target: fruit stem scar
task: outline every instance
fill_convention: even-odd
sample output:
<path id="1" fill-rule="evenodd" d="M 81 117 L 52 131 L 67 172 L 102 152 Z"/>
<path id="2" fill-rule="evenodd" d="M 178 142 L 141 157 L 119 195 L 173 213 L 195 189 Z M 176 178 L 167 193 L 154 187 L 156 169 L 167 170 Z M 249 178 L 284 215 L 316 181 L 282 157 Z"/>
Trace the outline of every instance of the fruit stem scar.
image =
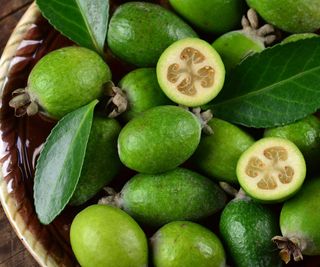
<path id="1" fill-rule="evenodd" d="M 291 182 L 293 178 L 294 174 L 294 170 L 291 166 L 287 166 L 283 167 L 279 165 L 279 161 L 286 161 L 288 158 L 288 154 L 287 150 L 282 147 L 277 146 L 271 147 L 264 150 L 263 153 L 264 157 L 271 162 L 267 164 L 257 157 L 252 157 L 249 161 L 245 170 L 246 174 L 251 177 L 255 178 L 262 175 L 262 178 L 258 181 L 257 185 L 259 188 L 268 190 L 275 189 L 277 186 L 276 178 L 273 175 L 276 171 L 278 180 L 283 184 L 287 184 Z"/>
<path id="2" fill-rule="evenodd" d="M 195 86 L 195 81 L 201 81 L 201 85 L 204 89 L 212 86 L 214 82 L 214 78 L 215 70 L 210 66 L 205 66 L 197 70 L 194 70 L 194 65 L 202 63 L 206 59 L 204 55 L 198 50 L 191 47 L 187 47 L 183 49 L 180 55 L 181 63 L 185 62 L 183 67 L 180 68 L 180 64 L 176 63 L 171 64 L 168 68 L 167 75 L 167 79 L 172 83 L 177 83 L 180 77 L 184 75 L 184 79 L 177 85 L 177 89 L 182 93 L 186 95 L 193 96 L 197 93 Z"/>

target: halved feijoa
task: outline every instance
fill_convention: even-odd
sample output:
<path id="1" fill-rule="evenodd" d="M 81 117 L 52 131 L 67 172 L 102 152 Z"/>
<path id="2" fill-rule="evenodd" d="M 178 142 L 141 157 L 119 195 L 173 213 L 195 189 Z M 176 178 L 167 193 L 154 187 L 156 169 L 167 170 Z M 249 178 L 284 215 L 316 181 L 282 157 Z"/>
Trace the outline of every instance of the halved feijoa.
<path id="1" fill-rule="evenodd" d="M 190 107 L 200 106 L 209 102 L 219 93 L 223 86 L 225 77 L 225 68 L 220 56 L 212 46 L 203 40 L 196 38 L 187 38 L 176 42 L 175 42 L 164 51 L 159 60 L 157 66 L 157 77 L 161 88 L 167 96 L 169 98 L 176 103 Z"/>
<path id="2" fill-rule="evenodd" d="M 247 194 L 256 199 L 266 202 L 276 202 L 284 200 L 292 195 L 301 187 L 306 175 L 306 164 L 302 154 L 295 144 L 285 139 L 272 137 L 268 138 L 264 138 L 258 141 L 242 154 L 237 165 L 237 177 L 241 186 L 246 192 Z"/>

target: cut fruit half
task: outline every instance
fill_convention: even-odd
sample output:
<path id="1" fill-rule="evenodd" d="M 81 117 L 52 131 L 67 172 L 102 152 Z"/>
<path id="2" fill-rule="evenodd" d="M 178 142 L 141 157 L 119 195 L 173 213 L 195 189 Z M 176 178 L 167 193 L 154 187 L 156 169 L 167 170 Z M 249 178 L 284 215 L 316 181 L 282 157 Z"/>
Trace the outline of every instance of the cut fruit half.
<path id="1" fill-rule="evenodd" d="M 169 98 L 176 103 L 189 107 L 196 107 L 208 103 L 219 93 L 223 86 L 225 77 L 225 69 L 222 61 L 219 55 L 211 45 L 201 39 L 195 38 L 187 38 L 176 42 L 170 46 L 164 51 L 159 60 L 157 66 L 157 77 L 161 88 L 168 98 Z"/>
<path id="2" fill-rule="evenodd" d="M 293 142 L 280 138 L 263 138 L 255 143 L 241 155 L 237 165 L 237 177 L 241 186 L 247 194 L 256 199 L 265 202 L 277 202 L 282 201 L 297 192 L 303 183 L 306 175 L 306 164 L 302 154 Z"/>

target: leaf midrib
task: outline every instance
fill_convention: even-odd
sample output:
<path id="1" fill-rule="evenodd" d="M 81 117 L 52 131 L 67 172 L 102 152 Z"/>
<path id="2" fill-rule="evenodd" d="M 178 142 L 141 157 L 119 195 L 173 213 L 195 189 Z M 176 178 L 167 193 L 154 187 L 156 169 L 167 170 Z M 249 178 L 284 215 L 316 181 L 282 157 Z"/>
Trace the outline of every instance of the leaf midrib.
<path id="1" fill-rule="evenodd" d="M 66 155 L 70 155 L 70 150 L 74 143 L 77 139 L 76 137 L 79 136 L 80 130 L 78 130 L 83 128 L 82 127 L 87 118 L 88 114 L 92 111 L 95 105 L 94 103 L 92 107 L 84 113 L 79 125 L 78 129 L 75 134 L 75 138 L 73 138 L 69 147 L 67 151 Z M 45 223 L 50 222 L 51 222 L 53 217 L 54 219 L 67 204 L 68 200 L 67 200 L 64 206 L 58 209 L 56 208 L 53 212 L 52 209 L 50 213 L 42 214 L 43 217 L 42 217 L 41 221 Z M 55 183 L 54 188 L 54 190 L 50 190 L 50 192 L 56 192 L 57 184 L 59 183 Z M 65 159 L 69 157 L 64 157 L 64 162 L 61 169 L 63 169 L 66 164 L 66 160 Z M 45 168 L 39 166 L 39 167 L 36 171 L 36 175 L 39 169 L 40 172 L 40 168 L 42 170 Z M 61 181 L 61 171 L 59 177 L 56 181 Z M 49 150 L 47 150 L 45 155 L 48 155 Z M 75 189 L 77 184 L 76 183 L 73 189 L 74 190 Z M 40 161 L 41 155 L 40 156 L 38 160 Z M 72 196 L 72 194 L 69 198 L 69 199 L 69 201 Z M 83 163 L 84 158 L 83 156 L 82 165 Z M 80 170 L 80 174 L 78 178 L 79 178 L 81 174 Z M 52 200 L 52 197 L 50 197 L 50 200 Z M 57 204 L 53 206 L 57 207 Z M 48 202 L 46 203 L 50 203 L 52 202 Z M 89 140 L 89 135 L 88 138 Z"/>
<path id="2" fill-rule="evenodd" d="M 246 94 L 235 97 L 222 102 L 220 102 L 217 104 L 212 103 L 213 108 L 218 106 L 223 105 L 237 101 L 238 101 L 244 98 L 260 94 L 266 91 L 270 90 L 275 87 L 282 84 L 283 83 L 288 82 L 294 80 L 299 77 L 305 75 L 309 73 L 320 69 L 320 66 L 318 66 L 305 71 L 301 72 L 288 78 L 277 82 L 271 85 L 269 85 L 258 90 L 253 91 Z"/>
<path id="3" fill-rule="evenodd" d="M 80 122 L 77 130 L 73 138 L 67 151 L 66 156 L 64 159 L 64 162 L 62 166 L 62 170 L 65 170 L 65 166 L 67 165 L 67 161 L 65 159 L 67 159 L 70 154 L 71 148 L 74 147 L 74 143 L 75 145 L 77 138 L 78 140 L 79 133 L 80 133 L 85 121 L 86 121 L 87 118 L 91 111 L 91 107 L 90 109 L 86 111 L 86 112 L 82 118 Z M 63 175 L 62 174 L 61 176 L 62 172 L 60 172 L 59 179 L 60 182 L 61 180 L 61 179 Z M 81 174 L 81 170 L 80 169 L 78 180 Z M 56 188 L 58 183 L 56 183 L 55 188 L 55 192 L 56 190 Z M 75 186 L 73 187 L 73 191 L 74 190 L 77 184 L 75 184 Z M 82 165 L 83 165 L 84 156 L 82 162 L 81 166 Z M 73 196 L 71 195 L 68 200 Z M 68 202 L 67 200 L 66 205 Z"/>
<path id="4" fill-rule="evenodd" d="M 82 16 L 87 29 L 95 47 L 100 54 L 101 52 L 101 50 L 93 33 L 89 23 L 85 15 L 84 14 L 84 10 L 83 10 L 79 1 L 80 0 L 74 0 L 78 6 L 79 8 L 79 12 L 80 10 L 81 16 Z"/>

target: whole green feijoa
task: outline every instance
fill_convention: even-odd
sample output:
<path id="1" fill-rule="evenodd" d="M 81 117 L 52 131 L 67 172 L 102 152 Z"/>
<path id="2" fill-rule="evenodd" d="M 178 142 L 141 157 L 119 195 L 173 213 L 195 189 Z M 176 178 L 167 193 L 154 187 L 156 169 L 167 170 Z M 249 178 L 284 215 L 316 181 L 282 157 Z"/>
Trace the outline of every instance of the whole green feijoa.
<path id="1" fill-rule="evenodd" d="M 225 267 L 225 254 L 223 246 L 217 236 L 206 228 L 198 224 L 186 221 L 175 221 L 177 222 L 172 222 L 164 226 L 155 233 L 151 240 L 153 259 L 154 267 Z"/>
<path id="2" fill-rule="evenodd" d="M 292 33 L 302 33 L 313 32 L 320 28 L 320 6 L 318 0 L 294 0 L 296 1 L 288 0 L 246 0 L 249 6 L 257 11 L 261 17 L 269 23 L 285 31 Z"/>
<path id="3" fill-rule="evenodd" d="M 247 149 L 254 143 L 254 139 L 248 134 L 236 126 L 232 124 L 217 118 L 214 118 L 209 121 L 208 125 L 212 128 L 214 134 L 208 135 L 203 135 L 197 149 L 192 158 L 192 160 L 196 167 L 211 178 L 221 181 L 226 181 L 232 183 L 238 183 L 236 172 L 236 168 L 238 160 L 243 152 Z"/>
<path id="4" fill-rule="evenodd" d="M 204 0 L 200 1 L 188 0 L 169 0 L 169 1 L 173 8 L 187 20 L 201 29 L 207 32 L 219 34 L 224 33 L 236 28 L 240 23 L 241 18 L 246 8 L 244 0 Z"/>
<path id="5" fill-rule="evenodd" d="M 273 267 L 282 266 L 281 260 L 272 241 L 272 237 L 280 232 L 278 224 L 278 217 L 267 207 L 255 202 L 249 198 L 244 196 L 240 196 L 229 202 L 223 211 L 220 220 L 220 232 L 224 242 L 227 251 L 229 252 L 236 267 Z"/>
<path id="6" fill-rule="evenodd" d="M 19 115 L 26 113 L 32 116 L 40 110 L 52 118 L 59 119 L 68 113 L 102 96 L 104 84 L 111 80 L 111 73 L 108 66 L 98 54 L 88 49 L 74 46 L 62 48 L 51 52 L 39 60 L 30 73 L 27 86 L 24 90 L 18 89 L 16 92 L 18 95 L 10 101 L 10 106 L 14 107 Z"/>
<path id="7" fill-rule="evenodd" d="M 128 121 L 144 112 L 152 107 L 169 104 L 172 103 L 165 95 L 162 91 L 158 83 L 156 74 L 156 70 L 153 68 L 140 68 L 142 69 L 137 69 L 129 73 L 123 77 L 119 84 L 119 86 L 126 94 L 128 101 L 128 108 L 126 112 L 122 114 L 122 118 Z"/>
<path id="8" fill-rule="evenodd" d="M 262 51 L 265 47 L 263 43 L 259 38 L 254 38 L 246 34 L 241 31 L 232 31 L 221 36 L 214 41 L 212 45 L 217 51 L 220 55 L 222 59 L 227 71 L 231 70 L 245 58 L 250 55 Z"/>
<path id="9" fill-rule="evenodd" d="M 223 208 L 226 202 L 226 195 L 219 187 L 207 178 L 187 169 L 179 168 L 160 174 L 137 174 L 127 182 L 119 194 L 115 196 L 115 204 L 126 212 L 139 222 L 154 226 L 160 226 L 166 223 L 177 220 L 190 220 L 194 221 L 211 215 Z"/>
<path id="10" fill-rule="evenodd" d="M 320 178 L 314 179 L 306 182 L 298 193 L 284 204 L 280 216 L 280 226 L 283 237 L 278 236 L 273 239 L 278 245 L 281 250 L 282 259 L 286 262 L 290 261 L 291 253 L 296 261 L 302 260 L 303 256 L 301 255 L 320 255 L 320 233 L 319 229 L 320 221 Z"/>
<path id="11" fill-rule="evenodd" d="M 70 201 L 70 205 L 78 205 L 82 204 L 92 197 L 101 189 L 111 181 L 119 171 L 121 165 L 117 151 L 117 139 L 121 129 L 119 123 L 115 120 L 96 116 L 93 121 L 85 156 L 85 157 L 78 184 L 74 193 Z"/>
<path id="12" fill-rule="evenodd" d="M 272 25 L 266 24 L 259 27 L 259 21 L 257 13 L 253 9 L 249 9 L 246 16 L 243 16 L 241 20 L 242 28 L 241 30 L 235 30 L 224 34 L 220 36 L 214 41 L 212 45 L 217 51 L 221 57 L 225 66 L 226 70 L 229 71 L 249 56 L 255 53 L 260 52 L 265 49 L 265 45 L 271 45 L 277 38 L 274 27 Z"/>
<path id="13" fill-rule="evenodd" d="M 139 226 L 131 217 L 121 210 L 113 207 L 101 205 L 92 205 L 81 211 L 75 218 L 72 223 L 70 230 L 70 238 L 72 249 L 80 265 L 86 267 L 104 267 L 108 266 L 127 267 L 144 267 L 148 265 L 148 248 L 145 234 Z"/>
<path id="14" fill-rule="evenodd" d="M 121 131 L 118 140 L 118 153 L 123 164 L 132 169 L 144 173 L 161 173 L 175 168 L 187 160 L 195 151 L 200 141 L 201 131 L 201 125 L 195 115 L 188 111 L 180 107 L 174 106 L 157 106 L 146 111 L 141 115 L 129 121 Z"/>
<path id="15" fill-rule="evenodd" d="M 308 168 L 308 172 L 316 171 L 318 166 L 318 159 L 320 156 L 320 121 L 315 115 L 311 115 L 303 119 L 294 123 L 288 125 L 272 128 L 266 129 L 264 133 L 264 137 L 278 137 L 287 139 L 294 143 L 299 149 L 302 153 L 306 161 Z"/>
<path id="16" fill-rule="evenodd" d="M 158 5 L 150 3 L 140 2 L 130 2 L 122 5 L 117 8 L 110 21 L 107 39 L 109 47 L 114 54 L 121 59 L 127 62 L 135 65 L 139 67 L 150 67 L 155 66 L 162 52 L 175 41 L 189 37 L 196 37 L 197 35 L 190 26 L 173 13 Z"/>

